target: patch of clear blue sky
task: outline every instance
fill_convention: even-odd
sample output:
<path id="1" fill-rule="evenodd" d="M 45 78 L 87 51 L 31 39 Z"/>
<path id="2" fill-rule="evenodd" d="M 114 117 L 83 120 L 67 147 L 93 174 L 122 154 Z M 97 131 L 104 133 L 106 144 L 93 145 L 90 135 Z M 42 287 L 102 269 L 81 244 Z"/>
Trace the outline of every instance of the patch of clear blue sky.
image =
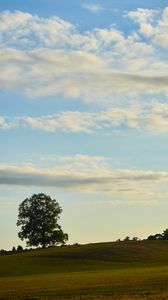
<path id="1" fill-rule="evenodd" d="M 109 163 L 114 170 L 119 168 L 123 169 L 135 169 L 168 171 L 168 160 L 167 156 L 168 150 L 168 144 L 167 135 L 154 135 L 140 133 L 138 134 L 134 132 L 120 132 L 108 135 L 102 131 L 94 135 L 65 133 L 48 133 L 35 130 L 33 131 L 26 129 L 19 130 L 15 129 L 12 130 L 0 132 L 0 140 L 3 140 L 0 150 L 0 162 L 6 162 L 15 164 L 25 162 L 38 162 L 40 156 L 73 156 L 77 154 L 96 156 L 103 156 L 111 159 Z"/>
<path id="2" fill-rule="evenodd" d="M 50 96 L 34 98 L 28 97 L 23 94 L 24 93 L 14 92 L 16 91 L 8 92 L 0 91 L 0 105 L 1 107 L 0 111 L 1 115 L 12 116 L 28 115 L 31 114 L 31 116 L 37 117 L 38 116 L 51 114 L 55 113 L 59 113 L 61 111 L 71 110 L 74 111 L 74 110 L 87 111 L 92 109 L 92 105 L 82 102 L 81 99 L 69 99 L 62 96 Z M 17 102 L 17 105 L 14 104 Z M 95 112 L 95 108 L 94 106 L 94 110 Z"/>
<path id="3" fill-rule="evenodd" d="M 129 0 L 104 1 L 78 0 L 69 1 L 65 0 L 40 0 L 36 1 L 32 0 L 27 1 L 19 0 L 7 0 L 0 2 L 0 10 L 19 10 L 29 12 L 33 14 L 38 14 L 45 17 L 56 15 L 66 20 L 75 24 L 79 24 L 81 29 L 85 30 L 96 27 L 106 27 L 114 23 L 117 23 L 118 18 L 123 14 L 123 11 L 127 11 L 136 9 L 137 7 L 146 8 L 163 8 L 167 5 L 167 1 L 153 0 L 154 1 L 139 0 L 135 1 Z M 102 6 L 105 10 L 95 13 L 93 13 L 85 10 L 83 7 L 84 4 L 98 4 Z M 122 24 L 125 31 L 131 28 L 130 22 L 123 17 Z"/>

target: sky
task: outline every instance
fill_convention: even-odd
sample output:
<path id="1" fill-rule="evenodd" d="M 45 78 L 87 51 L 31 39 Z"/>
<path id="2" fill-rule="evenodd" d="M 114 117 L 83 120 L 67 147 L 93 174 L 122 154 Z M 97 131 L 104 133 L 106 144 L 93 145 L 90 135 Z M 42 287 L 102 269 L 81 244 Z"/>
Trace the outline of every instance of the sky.
<path id="1" fill-rule="evenodd" d="M 87 243 L 105 241 L 113 241 L 126 236 L 144 238 L 167 228 L 168 190 L 168 62 L 167 54 L 168 46 L 168 10 L 167 1 L 142 1 L 119 0 L 115 1 L 57 0 L 41 0 L 35 1 L 7 0 L 0 2 L 0 176 L 0 249 L 9 249 L 22 243 L 17 236 L 19 229 L 16 225 L 19 204 L 26 198 L 36 193 L 45 193 L 57 200 L 63 209 L 60 220 L 63 230 L 69 234 L 69 243 Z"/>

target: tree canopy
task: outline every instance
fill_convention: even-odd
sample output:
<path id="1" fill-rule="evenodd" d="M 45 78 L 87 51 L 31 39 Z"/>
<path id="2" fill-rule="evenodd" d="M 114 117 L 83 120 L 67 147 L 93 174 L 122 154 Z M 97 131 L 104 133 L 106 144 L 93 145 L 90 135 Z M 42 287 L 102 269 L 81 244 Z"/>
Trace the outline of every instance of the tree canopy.
<path id="1" fill-rule="evenodd" d="M 154 235 L 150 235 L 148 238 L 148 240 L 168 240 L 168 229 L 165 229 L 162 234 L 158 233 Z"/>
<path id="2" fill-rule="evenodd" d="M 65 244 L 68 239 L 67 233 L 64 233 L 61 227 L 58 223 L 62 209 L 59 205 L 57 201 L 49 196 L 42 193 L 32 195 L 30 198 L 26 198 L 19 206 L 19 209 L 17 225 L 22 227 L 18 235 L 21 240 L 26 240 L 28 246 L 40 246 L 45 247 L 49 245 L 54 245 Z"/>

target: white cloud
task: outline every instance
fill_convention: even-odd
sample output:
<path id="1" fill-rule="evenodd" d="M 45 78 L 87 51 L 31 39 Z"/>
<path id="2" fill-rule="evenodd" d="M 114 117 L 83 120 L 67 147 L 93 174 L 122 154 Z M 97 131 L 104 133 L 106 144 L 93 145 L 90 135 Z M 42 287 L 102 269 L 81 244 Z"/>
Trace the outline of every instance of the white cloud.
<path id="1" fill-rule="evenodd" d="M 6 122 L 4 117 L 0 117 L 0 129 L 5 129 L 9 128 L 8 125 L 8 123 Z"/>
<path id="2" fill-rule="evenodd" d="M 164 8 L 166 9 L 161 10 L 143 9 L 139 9 L 135 11 L 129 12 L 127 15 L 136 22 L 139 23 L 140 29 L 139 27 L 139 32 L 145 36 L 147 38 L 151 38 L 150 43 L 154 45 L 154 47 L 158 46 L 160 47 L 167 48 L 168 46 L 168 33 L 167 29 L 168 25 L 168 7 Z"/>
<path id="3" fill-rule="evenodd" d="M 0 116 L 0 129 L 5 130 L 15 128 L 26 128 L 34 130 L 39 130 L 53 133 L 58 131 L 75 133 L 79 133 L 83 132 L 89 134 L 93 134 L 101 130 L 120 130 L 121 125 L 123 131 L 123 126 L 125 126 L 125 129 L 129 129 L 141 131 L 152 132 L 156 134 L 161 133 L 168 133 L 168 103 L 155 103 L 155 104 L 142 107 L 136 106 L 131 106 L 127 108 L 114 108 L 104 111 L 94 112 L 64 111 L 59 113 L 55 115 L 50 115 L 34 117 L 30 116 L 20 116 L 12 118 Z"/>
<path id="4" fill-rule="evenodd" d="M 6 11 L 0 13 L 0 43 L 5 45 L 9 47 L 14 47 L 18 48 L 19 47 L 24 48 L 49 47 L 53 48 L 58 42 L 58 47 L 65 46 L 70 43 L 71 39 L 70 34 L 74 34 L 76 30 L 74 26 L 70 23 L 63 20 L 56 16 L 49 18 L 41 18 L 37 15 L 32 15 L 28 13 L 17 11 L 14 12 Z"/>
<path id="5" fill-rule="evenodd" d="M 82 193 L 86 193 L 91 195 L 94 194 L 105 197 L 103 201 L 110 201 L 109 203 L 120 204 L 123 202 L 127 205 L 134 205 L 138 204 L 147 205 L 152 202 L 163 201 L 164 203 L 165 197 L 164 193 L 168 191 L 167 187 L 168 179 L 168 172 L 136 170 L 112 170 L 109 164 L 109 160 L 102 157 L 86 156 L 82 155 L 78 155 L 73 157 L 66 156 L 58 157 L 53 162 L 51 167 L 38 167 L 34 165 L 18 165 L 0 164 L 0 186 L 27 187 L 31 186 L 33 187 L 54 188 L 58 189 L 71 190 Z"/>
<path id="6" fill-rule="evenodd" d="M 16 90 L 32 97 L 51 96 L 58 96 L 62 95 L 68 98 L 76 98 L 88 102 L 105 103 L 111 105 L 123 102 L 127 105 L 130 102 L 148 95 L 156 96 L 161 94 L 168 97 L 168 73 L 167 56 L 162 48 L 158 51 L 157 45 L 167 47 L 167 8 L 161 12 L 150 10 L 138 9 L 137 11 L 128 13 L 128 16 L 139 24 L 139 29 L 127 36 L 121 31 L 113 26 L 106 28 L 97 28 L 81 33 L 78 27 L 57 17 L 47 18 L 40 18 L 39 16 L 21 12 L 0 12 L 0 33 L 1 37 L 0 58 L 1 69 L 0 74 L 0 89 L 5 90 Z M 140 35 L 144 34 L 147 40 Z M 157 21 L 154 20 L 157 14 Z"/>
<path id="7" fill-rule="evenodd" d="M 54 132 L 60 130 L 65 132 L 69 132 L 78 133 L 83 132 L 92 134 L 97 132 L 97 130 L 112 129 L 120 128 L 120 126 L 124 126 L 127 128 L 144 131 L 156 133 L 168 133 L 168 104 L 155 104 L 155 105 L 147 107 L 143 109 L 139 109 L 135 107 L 130 107 L 126 109 L 113 108 L 113 109 L 96 113 L 82 112 L 63 112 L 55 116 L 47 116 L 35 118 L 29 117 L 24 117 L 24 126 L 34 129 L 45 130 L 43 131 Z"/>
<path id="8" fill-rule="evenodd" d="M 148 9 L 138 8 L 137 10 L 128 12 L 127 15 L 128 16 L 136 22 L 141 24 L 142 23 L 147 23 L 153 21 L 153 20 L 157 13 L 158 15 L 158 11 L 153 9 Z"/>
<path id="9" fill-rule="evenodd" d="M 16 127 L 17 122 L 17 118 L 14 118 L 12 119 L 1 116 L 0 117 L 0 129 L 5 130 L 10 129 Z"/>
<path id="10" fill-rule="evenodd" d="M 83 8 L 92 12 L 92 13 L 96 13 L 105 9 L 99 4 L 95 4 L 89 3 L 91 4 L 85 4 L 84 3 Z"/>
<path id="11" fill-rule="evenodd" d="M 138 94 L 158 94 L 162 93 L 166 95 L 168 94 L 168 75 L 160 71 L 159 75 L 155 72 L 149 71 L 134 73 L 124 70 L 119 70 L 106 66 L 104 61 L 96 55 L 80 51 L 72 51 L 68 52 L 45 50 L 36 50 L 27 53 L 17 50 L 9 49 L 7 50 L 1 50 L 0 62 L 1 66 L 0 81 L 0 88 L 3 89 L 11 90 L 15 89 L 32 96 L 58 95 L 62 95 L 75 98 L 79 97 L 86 101 L 101 101 L 113 103 L 118 102 L 118 97 L 124 94 L 131 97 L 134 97 Z"/>

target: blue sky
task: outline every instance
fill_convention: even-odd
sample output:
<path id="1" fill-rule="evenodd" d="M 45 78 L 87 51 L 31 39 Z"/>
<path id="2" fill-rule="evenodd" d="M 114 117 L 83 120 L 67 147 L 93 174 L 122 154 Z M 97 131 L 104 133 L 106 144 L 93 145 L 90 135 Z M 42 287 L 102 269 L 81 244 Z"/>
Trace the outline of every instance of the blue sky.
<path id="1" fill-rule="evenodd" d="M 61 221 L 64 230 L 69 233 L 70 243 L 82 243 L 115 240 L 127 236 L 144 238 L 153 233 L 161 232 L 167 227 L 168 167 L 167 163 L 168 143 L 168 64 L 167 56 L 168 40 L 168 8 L 165 1 L 113 1 L 58 1 L 54 0 L 24 1 L 7 1 L 0 2 L 0 138 L 1 142 L 0 153 L 0 222 L 1 248 L 9 249 L 21 243 L 17 237 L 18 228 L 16 226 L 18 206 L 21 201 L 35 193 L 44 192 L 57 199 L 63 209 Z"/>

